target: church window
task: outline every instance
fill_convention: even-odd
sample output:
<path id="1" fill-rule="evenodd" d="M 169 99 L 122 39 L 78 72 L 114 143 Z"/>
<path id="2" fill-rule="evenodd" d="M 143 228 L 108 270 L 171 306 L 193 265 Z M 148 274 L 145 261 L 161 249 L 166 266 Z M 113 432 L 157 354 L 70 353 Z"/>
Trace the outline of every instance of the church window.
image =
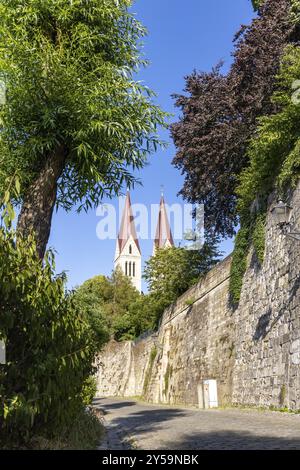
<path id="1" fill-rule="evenodd" d="M 133 277 L 135 277 L 135 262 L 133 262 Z"/>
<path id="2" fill-rule="evenodd" d="M 129 262 L 129 276 L 131 276 L 131 262 Z"/>
<path id="3" fill-rule="evenodd" d="M 128 263 L 126 260 L 125 265 L 125 274 L 127 277 L 128 273 Z"/>
<path id="4" fill-rule="evenodd" d="M 129 254 L 132 254 L 132 247 L 133 246 L 129 245 Z"/>

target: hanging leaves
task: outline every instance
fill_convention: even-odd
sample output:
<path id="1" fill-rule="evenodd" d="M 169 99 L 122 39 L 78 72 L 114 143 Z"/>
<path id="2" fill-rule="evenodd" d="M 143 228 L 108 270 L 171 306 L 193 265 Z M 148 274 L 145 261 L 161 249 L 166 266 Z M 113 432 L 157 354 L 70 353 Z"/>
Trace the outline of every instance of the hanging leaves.
<path id="1" fill-rule="evenodd" d="M 186 95 L 175 95 L 176 105 L 183 113 L 180 121 L 172 125 L 171 131 L 177 151 L 173 163 L 186 177 L 181 193 L 187 201 L 205 204 L 206 220 L 206 227 L 223 236 L 233 236 L 238 222 L 238 215 L 236 209 L 237 195 L 236 191 L 240 174 L 249 163 L 247 149 L 249 141 L 256 131 L 259 116 L 270 115 L 277 111 L 278 105 L 270 99 L 277 86 L 276 77 L 285 48 L 291 42 L 298 40 L 299 30 L 291 17 L 291 0 L 265 0 L 254 20 L 249 27 L 243 27 L 236 37 L 235 50 L 233 56 L 233 63 L 227 75 L 221 73 L 222 65 L 217 66 L 211 73 L 194 73 L 186 78 Z"/>

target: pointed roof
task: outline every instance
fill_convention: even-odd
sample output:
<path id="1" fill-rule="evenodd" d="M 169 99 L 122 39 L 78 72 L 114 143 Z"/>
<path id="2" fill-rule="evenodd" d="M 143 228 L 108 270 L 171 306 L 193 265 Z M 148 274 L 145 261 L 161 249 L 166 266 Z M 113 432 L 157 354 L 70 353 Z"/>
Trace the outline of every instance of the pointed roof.
<path id="1" fill-rule="evenodd" d="M 174 242 L 169 222 L 167 213 L 163 193 L 161 196 L 160 204 L 158 221 L 155 238 L 154 243 L 155 248 L 163 248 L 168 241 L 171 246 L 174 246 Z"/>
<path id="2" fill-rule="evenodd" d="M 129 192 L 127 192 L 121 225 L 118 237 L 118 242 L 120 253 L 121 253 L 130 237 L 132 237 L 140 253 L 141 253 L 139 243 L 136 232 L 133 214 L 132 213 L 131 201 Z"/>

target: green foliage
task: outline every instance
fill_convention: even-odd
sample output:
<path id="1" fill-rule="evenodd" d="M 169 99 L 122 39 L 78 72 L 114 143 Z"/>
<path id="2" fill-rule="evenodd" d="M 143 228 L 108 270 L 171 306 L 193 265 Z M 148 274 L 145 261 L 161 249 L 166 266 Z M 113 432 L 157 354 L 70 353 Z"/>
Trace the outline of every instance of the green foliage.
<path id="1" fill-rule="evenodd" d="M 155 311 L 157 324 L 165 308 L 173 302 L 190 287 L 198 281 L 218 260 L 220 255 L 213 244 L 206 243 L 200 251 L 191 251 L 181 248 L 175 247 L 157 250 L 155 255 L 146 262 L 144 276 L 148 283 L 150 291 L 148 302 L 151 303 L 153 311 Z"/>
<path id="2" fill-rule="evenodd" d="M 243 278 L 247 268 L 247 260 L 250 247 L 251 245 L 254 249 L 259 263 L 262 264 L 264 260 L 265 248 L 265 230 L 266 212 L 260 212 L 249 215 L 248 221 L 244 219 L 241 228 L 236 236 L 231 268 L 230 289 L 231 300 L 234 305 L 239 303 L 243 282 Z"/>
<path id="3" fill-rule="evenodd" d="M 151 349 L 150 356 L 150 364 L 153 364 L 158 352 L 156 347 L 155 346 Z"/>
<path id="4" fill-rule="evenodd" d="M 258 261 L 262 264 L 264 260 L 265 248 L 265 231 L 266 215 L 265 213 L 263 214 L 259 214 L 256 219 L 255 224 L 252 235 L 252 243 L 256 253 Z"/>
<path id="5" fill-rule="evenodd" d="M 28 440 L 34 434 L 53 436 L 62 429 L 68 427 L 83 407 L 82 392 L 87 379 L 93 372 L 93 360 L 97 349 L 90 327 L 79 310 L 74 305 L 72 295 L 65 292 L 65 276 L 54 276 L 54 256 L 49 252 L 43 264 L 37 257 L 33 237 L 29 237 L 25 240 L 18 238 L 17 243 L 15 233 L 11 227 L 11 219 L 5 222 L 2 217 L 0 229 L 0 336 L 6 342 L 7 363 L 0 366 L 0 442 L 12 439 L 16 442 Z M 5 196 L 2 211 L 6 215 L 10 211 L 9 192 Z"/>
<path id="6" fill-rule="evenodd" d="M 251 205 L 258 196 L 264 202 L 270 193 L 275 190 L 283 195 L 287 189 L 296 185 L 300 174 L 300 154 L 299 125 L 300 111 L 299 92 L 300 60 L 300 49 L 295 46 L 288 46 L 278 78 L 278 90 L 273 97 L 273 101 L 277 104 L 279 112 L 271 116 L 261 118 L 257 135 L 251 140 L 249 148 L 250 165 L 242 174 L 238 191 L 239 200 L 238 208 L 242 216 L 249 211 Z"/>
<path id="7" fill-rule="evenodd" d="M 74 302 L 84 313 L 86 318 L 95 334 L 99 331 L 99 344 L 102 344 L 104 334 L 104 339 L 111 337 L 118 341 L 131 340 L 135 339 L 145 332 L 153 330 L 157 325 L 162 312 L 166 306 L 166 301 L 152 294 L 144 295 L 140 295 L 131 282 L 130 278 L 124 275 L 119 267 L 110 277 L 97 276 L 87 281 L 81 286 L 77 288 L 74 294 Z"/>
<path id="8" fill-rule="evenodd" d="M 77 204 L 86 209 L 99 203 L 104 194 L 111 195 L 118 193 L 125 183 L 128 187 L 136 180 L 130 171 L 144 166 L 148 153 L 154 151 L 160 142 L 157 136 L 158 126 L 163 125 L 165 116 L 152 102 L 153 93 L 140 82 L 134 80 L 134 73 L 146 63 L 140 56 L 140 40 L 145 34 L 145 29 L 128 10 L 132 2 L 128 0 L 6 0 L 0 2 L 0 79 L 4 80 L 6 88 L 6 103 L 0 109 L 0 189 L 6 176 L 10 176 L 18 169 L 21 185 L 21 200 L 49 158 L 59 148 L 63 148 L 65 164 L 59 186 L 57 203 L 67 209 Z"/>
<path id="9" fill-rule="evenodd" d="M 298 25 L 300 21 L 300 4 L 299 0 L 290 0 L 291 6 L 291 21 L 296 25 Z"/>
<path id="10" fill-rule="evenodd" d="M 91 405 L 93 400 L 95 397 L 97 390 L 97 382 L 95 377 L 93 376 L 89 376 L 84 382 L 82 388 L 81 395 L 82 403 L 86 406 L 87 406 Z"/>
<path id="11" fill-rule="evenodd" d="M 156 312 L 157 308 L 150 295 L 141 295 L 135 300 L 129 304 L 127 312 L 116 320 L 114 324 L 116 331 L 116 338 L 119 340 L 125 340 L 136 339 L 145 332 L 154 330 L 156 325 L 157 314 Z"/>
<path id="12" fill-rule="evenodd" d="M 133 339 L 144 331 L 142 299 L 139 293 L 132 284 L 130 278 L 124 275 L 120 268 L 113 272 L 112 277 L 97 276 L 87 281 L 74 292 L 74 302 L 85 312 L 86 317 L 95 333 L 99 332 L 100 346 L 103 333 L 106 338 L 112 336 L 117 340 Z"/>
<path id="13" fill-rule="evenodd" d="M 253 243 L 259 262 L 263 262 L 265 247 L 265 221 L 268 204 L 268 196 L 274 192 L 285 200 L 290 189 L 295 188 L 300 176 L 300 140 L 299 131 L 300 109 L 300 84 L 299 80 L 300 72 L 300 51 L 298 46 L 289 46 L 286 50 L 277 79 L 278 88 L 272 99 L 277 108 L 278 113 L 260 118 L 258 132 L 250 142 L 248 150 L 250 165 L 241 175 L 238 190 L 238 209 L 240 216 L 242 229 L 241 233 L 237 238 L 233 258 L 231 284 L 231 293 L 234 301 L 238 302 L 242 285 L 242 278 L 246 268 L 245 264 L 250 244 Z M 259 212 L 255 213 L 255 206 L 259 206 Z"/>
<path id="14" fill-rule="evenodd" d="M 252 4 L 255 11 L 256 10 L 263 4 L 264 0 L 252 0 Z"/>
<path id="15" fill-rule="evenodd" d="M 192 298 L 188 298 L 185 302 L 185 304 L 188 306 L 192 306 L 195 302 L 196 300 L 193 296 Z"/>
<path id="16" fill-rule="evenodd" d="M 164 389 L 163 393 L 166 395 L 168 391 L 169 387 L 169 382 L 173 371 L 172 366 L 168 365 L 170 364 L 168 363 L 166 371 L 164 377 Z"/>
<path id="17" fill-rule="evenodd" d="M 68 429 L 65 429 L 65 433 L 61 436 L 65 439 L 62 442 L 61 449 L 80 450 L 95 450 L 99 445 L 104 435 L 105 431 L 103 425 L 98 418 L 93 412 L 84 410 L 80 410 L 80 411 Z"/>
<path id="18" fill-rule="evenodd" d="M 102 344 L 109 339 L 109 331 L 104 310 L 104 302 L 108 300 L 112 295 L 110 286 L 105 276 L 97 276 L 92 279 L 88 280 L 84 284 L 74 291 L 73 300 L 76 305 L 83 313 L 87 322 L 88 322 L 92 331 L 96 342 L 101 349 Z"/>
<path id="19" fill-rule="evenodd" d="M 184 174 L 184 183 L 180 193 L 186 201 L 205 205 L 205 228 L 224 237 L 233 236 L 240 221 L 236 208 L 237 200 L 237 188 L 241 172 L 249 166 L 249 156 L 247 152 L 249 141 L 256 135 L 259 117 L 272 115 L 278 111 L 278 105 L 271 100 L 274 91 L 278 89 L 276 78 L 285 49 L 288 44 L 299 44 L 299 19 L 299 0 L 266 0 L 254 3 L 256 7 L 261 6 L 248 27 L 244 25 L 235 35 L 232 65 L 226 74 L 222 73 L 222 63 L 208 72 L 194 72 L 186 77 L 184 93 L 174 95 L 176 105 L 181 111 L 181 118 L 170 127 L 176 150 L 176 154 L 173 163 Z"/>
<path id="20" fill-rule="evenodd" d="M 230 286 L 229 291 L 230 289 L 231 300 L 233 304 L 237 304 L 239 301 L 243 283 L 243 279 L 247 266 L 247 258 L 249 247 L 249 227 L 242 227 L 239 231 L 236 237 L 231 268 Z"/>
<path id="21" fill-rule="evenodd" d="M 94 413 L 91 411 L 81 409 L 71 424 L 66 428 L 61 430 L 60 435 L 52 439 L 48 439 L 42 436 L 36 436 L 27 444 L 26 448 L 37 450 L 95 450 L 99 445 L 105 433 L 104 426 Z"/>

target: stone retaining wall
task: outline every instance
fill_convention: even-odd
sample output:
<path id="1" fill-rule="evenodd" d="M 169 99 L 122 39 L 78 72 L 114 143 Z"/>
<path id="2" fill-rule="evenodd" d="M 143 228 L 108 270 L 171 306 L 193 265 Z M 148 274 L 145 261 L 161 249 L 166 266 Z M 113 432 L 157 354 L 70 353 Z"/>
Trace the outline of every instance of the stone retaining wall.
<path id="1" fill-rule="evenodd" d="M 229 301 L 230 256 L 209 272 L 205 278 L 178 299 L 175 305 L 165 311 L 159 330 L 156 334 L 136 342 L 110 343 L 101 354 L 98 381 L 98 396 L 143 396 L 150 402 L 201 406 L 201 393 L 203 380 L 217 379 L 219 405 L 234 404 L 283 407 L 300 410 L 300 242 L 283 235 L 270 214 L 267 219 L 265 262 L 260 266 L 253 252 L 250 253 L 240 303 L 236 310 L 231 307 Z M 294 230 L 300 230 L 300 198 L 298 189 L 291 199 L 295 221 Z"/>

